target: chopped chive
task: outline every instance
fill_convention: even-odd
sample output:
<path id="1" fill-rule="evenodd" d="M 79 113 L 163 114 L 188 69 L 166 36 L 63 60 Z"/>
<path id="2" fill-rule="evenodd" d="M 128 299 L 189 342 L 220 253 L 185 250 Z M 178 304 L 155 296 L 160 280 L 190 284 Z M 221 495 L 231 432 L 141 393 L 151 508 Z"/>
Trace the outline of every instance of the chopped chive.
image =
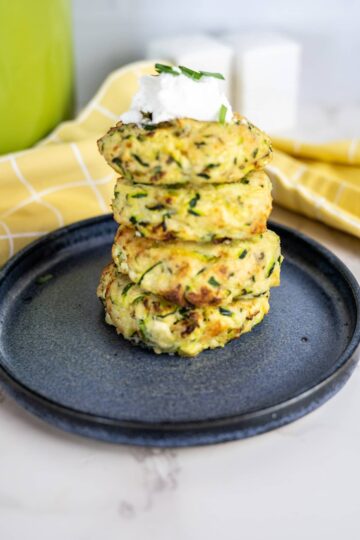
<path id="1" fill-rule="evenodd" d="M 246 178 L 242 178 L 244 179 L 241 179 L 240 183 L 245 184 L 249 184 L 249 180 Z"/>
<path id="2" fill-rule="evenodd" d="M 219 121 L 221 124 L 225 124 L 226 116 L 227 112 L 227 108 L 226 106 L 222 104 L 220 108 L 219 115 Z"/>
<path id="3" fill-rule="evenodd" d="M 194 80 L 200 80 L 202 76 L 202 73 L 180 65 L 179 68 L 183 74 L 190 78 Z"/>
<path id="4" fill-rule="evenodd" d="M 274 261 L 268 271 L 266 277 L 269 278 L 273 272 L 275 267 L 275 261 Z"/>
<path id="5" fill-rule="evenodd" d="M 131 154 L 134 159 L 140 164 L 145 167 L 148 167 L 149 165 L 148 163 L 144 161 L 136 154 Z"/>
<path id="6" fill-rule="evenodd" d="M 159 74 L 162 73 L 167 73 L 175 76 L 179 76 L 180 74 L 179 72 L 175 70 L 172 66 L 167 65 L 158 63 L 155 64 L 155 69 Z"/>
<path id="7" fill-rule="evenodd" d="M 179 309 L 179 314 L 184 317 L 188 315 L 191 312 L 191 308 L 189 307 L 183 307 Z"/>
<path id="8" fill-rule="evenodd" d="M 169 155 L 168 160 L 167 158 L 167 163 L 170 163 L 175 162 L 180 169 L 182 168 L 182 166 L 180 162 L 175 158 L 173 157 L 175 156 Z"/>
<path id="9" fill-rule="evenodd" d="M 242 259 L 246 257 L 244 256 L 246 256 L 248 252 L 247 249 L 244 249 L 239 255 L 239 259 Z"/>
<path id="10" fill-rule="evenodd" d="M 136 193 L 130 196 L 132 198 L 142 198 L 147 197 L 147 193 L 139 192 L 137 193 Z"/>
<path id="11" fill-rule="evenodd" d="M 252 153 L 253 158 L 255 159 L 258 153 L 258 148 L 255 148 L 253 152 Z"/>
<path id="12" fill-rule="evenodd" d="M 146 206 L 147 209 L 152 211 L 165 209 L 165 206 L 162 204 L 157 204 L 153 206 Z"/>
<path id="13" fill-rule="evenodd" d="M 159 261 L 146 270 L 142 275 L 140 279 L 137 284 L 140 285 L 146 274 L 147 274 L 151 271 L 157 266 L 163 263 L 161 262 L 163 261 Z"/>
<path id="14" fill-rule="evenodd" d="M 157 129 L 155 128 L 158 127 L 154 124 L 144 124 L 143 123 L 142 128 L 148 131 L 152 131 Z"/>
<path id="15" fill-rule="evenodd" d="M 123 288 L 122 293 L 122 295 L 126 295 L 128 291 L 134 284 L 135 283 L 129 283 Z"/>
<path id="16" fill-rule="evenodd" d="M 225 78 L 222 74 L 217 72 L 199 71 L 194 70 L 185 66 L 180 65 L 178 67 L 181 73 L 185 75 L 193 80 L 197 81 L 204 77 L 211 77 L 216 78 L 221 80 L 225 80 Z M 157 63 L 155 65 L 155 69 L 159 74 L 163 73 L 167 73 L 176 76 L 180 74 L 178 71 L 171 66 L 163 64 Z"/>
<path id="17" fill-rule="evenodd" d="M 232 316 L 233 314 L 233 312 L 227 309 L 220 307 L 219 308 L 220 315 L 221 314 L 225 316 Z"/>
<path id="18" fill-rule="evenodd" d="M 137 222 L 137 218 L 135 216 L 131 216 L 129 219 L 129 220 L 134 226 Z"/>
<path id="19" fill-rule="evenodd" d="M 200 71 L 200 73 L 202 76 L 213 77 L 218 79 L 225 80 L 225 77 L 220 73 L 214 72 Z"/>
<path id="20" fill-rule="evenodd" d="M 202 269 L 198 271 L 196 275 L 200 275 L 202 273 L 206 270 L 206 267 L 203 267 Z"/>
<path id="21" fill-rule="evenodd" d="M 113 161 L 112 162 L 116 164 L 119 169 L 120 173 L 122 174 L 125 179 L 129 180 L 133 180 L 132 174 L 125 168 L 124 168 L 120 159 L 119 158 L 115 158 L 111 160 Z"/>
<path id="22" fill-rule="evenodd" d="M 208 164 L 205 168 L 205 170 L 210 169 L 216 168 L 220 166 L 220 164 L 218 163 L 212 163 Z"/>
<path id="23" fill-rule="evenodd" d="M 139 319 L 138 323 L 139 331 L 143 340 L 145 341 L 149 341 L 150 339 L 149 335 L 147 331 L 145 322 L 143 319 Z"/>
<path id="24" fill-rule="evenodd" d="M 189 210 L 188 208 L 188 213 L 193 215 L 196 216 L 200 216 L 202 215 L 198 212 L 190 208 Z"/>
<path id="25" fill-rule="evenodd" d="M 252 294 L 254 292 L 250 289 L 242 289 L 241 294 L 244 295 Z"/>
<path id="26" fill-rule="evenodd" d="M 152 114 L 153 114 L 152 112 L 148 112 L 140 111 L 142 116 L 144 120 L 147 120 L 152 121 Z"/>
<path id="27" fill-rule="evenodd" d="M 36 280 L 36 283 L 42 285 L 40 284 L 44 284 L 51 280 L 54 277 L 53 274 L 47 273 L 49 274 L 44 274 L 43 276 L 39 276 Z"/>
<path id="28" fill-rule="evenodd" d="M 209 284 L 215 287 L 219 287 L 220 285 L 220 284 L 212 275 L 208 281 Z"/>
<path id="29" fill-rule="evenodd" d="M 176 309 L 163 315 L 157 315 L 158 318 L 165 318 L 171 315 L 176 313 L 177 311 L 177 307 Z"/>
<path id="30" fill-rule="evenodd" d="M 135 305 L 144 299 L 146 295 L 144 294 L 142 295 L 141 295 L 135 298 L 131 303 L 131 305 Z"/>
<path id="31" fill-rule="evenodd" d="M 198 193 L 196 193 L 194 197 L 189 201 L 189 205 L 192 209 L 193 208 L 197 205 L 197 203 L 200 198 L 200 194 Z"/>
<path id="32" fill-rule="evenodd" d="M 209 175 L 205 173 L 200 173 L 196 175 L 199 177 L 201 177 L 206 179 L 210 179 L 210 175 Z"/>

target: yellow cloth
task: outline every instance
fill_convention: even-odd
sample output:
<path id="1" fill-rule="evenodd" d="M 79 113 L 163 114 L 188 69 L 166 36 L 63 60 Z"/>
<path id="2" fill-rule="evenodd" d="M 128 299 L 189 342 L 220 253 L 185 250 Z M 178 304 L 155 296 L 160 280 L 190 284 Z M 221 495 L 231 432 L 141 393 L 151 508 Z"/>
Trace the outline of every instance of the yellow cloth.
<path id="1" fill-rule="evenodd" d="M 153 64 L 149 62 L 138 62 L 119 69 L 108 77 L 96 95 L 75 121 L 63 123 L 47 138 L 34 148 L 0 157 L 0 265 L 27 243 L 56 228 L 75 221 L 110 211 L 110 207 L 115 175 L 97 151 L 96 139 L 117 121 L 119 115 L 129 108 L 132 96 L 137 88 L 139 75 L 153 72 Z M 268 168 L 274 187 L 274 199 L 279 204 L 360 237 L 360 141 L 355 141 L 318 145 L 300 144 L 285 140 L 275 140 L 274 160 Z"/>

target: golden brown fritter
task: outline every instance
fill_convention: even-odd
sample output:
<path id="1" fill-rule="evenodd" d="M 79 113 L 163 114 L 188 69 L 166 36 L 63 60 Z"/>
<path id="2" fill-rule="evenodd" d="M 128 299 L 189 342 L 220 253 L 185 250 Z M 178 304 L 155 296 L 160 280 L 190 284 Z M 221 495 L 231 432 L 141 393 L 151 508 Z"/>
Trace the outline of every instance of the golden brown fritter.
<path id="1" fill-rule="evenodd" d="M 240 115 L 234 115 L 234 122 L 222 124 L 218 122 L 205 122 L 187 118 L 178 119 L 153 125 L 124 124 L 120 122 L 98 141 L 99 150 L 110 166 L 127 179 L 136 183 L 160 185 L 191 183 L 197 185 L 201 184 L 238 182 L 250 172 L 262 168 L 270 161 L 272 152 L 270 140 L 268 136 Z"/>
<path id="2" fill-rule="evenodd" d="M 107 323 L 115 326 L 117 332 L 127 339 L 136 343 L 140 342 L 153 349 L 157 353 L 177 353 L 183 356 L 195 356 L 205 349 L 224 346 L 230 340 L 250 330 L 261 321 L 269 309 L 268 295 L 258 298 L 246 300 L 238 300 L 224 307 L 188 308 L 182 308 L 156 295 L 144 292 L 139 286 L 132 283 L 127 276 L 116 272 L 115 268 L 112 264 L 104 269 L 98 289 L 98 296 L 104 303 Z"/>
<path id="3" fill-rule="evenodd" d="M 136 236 L 134 230 L 120 227 L 116 236 L 112 251 L 113 259 L 119 271 L 129 275 L 131 280 L 139 285 L 146 291 L 157 294 L 174 303 L 183 306 L 226 305 L 241 297 L 257 297 L 267 293 L 270 287 L 279 285 L 281 259 L 279 237 L 271 230 L 247 240 L 237 240 L 218 243 L 201 243 L 177 241 L 159 242 Z"/>
<path id="4" fill-rule="evenodd" d="M 255 171 L 236 183 L 222 184 L 211 184 L 199 186 L 187 185 L 168 186 L 164 185 L 154 186 L 146 184 L 135 184 L 122 178 L 117 181 L 112 205 L 115 219 L 121 225 L 133 227 L 143 236 L 159 240 L 178 239 L 205 242 L 217 239 L 229 238 L 238 239 L 264 232 L 266 228 L 266 222 L 272 208 L 271 191 L 271 182 L 265 173 Z"/>

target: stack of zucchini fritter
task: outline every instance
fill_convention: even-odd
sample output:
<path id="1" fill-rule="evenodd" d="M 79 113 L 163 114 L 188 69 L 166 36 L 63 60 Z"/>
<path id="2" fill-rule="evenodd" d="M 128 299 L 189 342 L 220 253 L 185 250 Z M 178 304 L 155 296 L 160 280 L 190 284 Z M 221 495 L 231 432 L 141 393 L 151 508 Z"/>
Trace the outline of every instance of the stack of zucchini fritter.
<path id="1" fill-rule="evenodd" d="M 99 149 L 106 160 L 121 176 L 117 181 L 113 203 L 114 218 L 119 224 L 112 251 L 113 261 L 102 273 L 98 294 L 105 306 L 107 322 L 126 338 L 143 343 L 157 351 L 193 356 L 206 349 L 225 345 L 228 341 L 252 329 L 269 310 L 269 288 L 279 285 L 281 258 L 279 237 L 266 229 L 266 222 L 271 210 L 271 183 L 262 169 L 271 159 L 271 143 L 267 136 L 241 116 L 235 115 L 233 123 L 205 122 L 189 119 L 179 119 L 159 124 L 136 125 L 119 123 L 98 141 Z"/>

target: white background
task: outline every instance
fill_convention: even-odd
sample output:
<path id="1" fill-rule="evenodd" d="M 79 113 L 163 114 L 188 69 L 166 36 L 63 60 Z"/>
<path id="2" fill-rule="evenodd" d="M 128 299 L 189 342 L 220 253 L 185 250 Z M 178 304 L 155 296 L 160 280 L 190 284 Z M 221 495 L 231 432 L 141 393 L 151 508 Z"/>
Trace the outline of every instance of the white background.
<path id="1" fill-rule="evenodd" d="M 302 44 L 304 53 L 301 86 L 301 99 L 303 103 L 321 104 L 330 110 L 340 104 L 355 105 L 360 104 L 360 0 L 191 0 L 74 0 L 75 45 L 79 104 L 83 105 L 93 94 L 107 73 L 123 64 L 143 57 L 145 44 L 151 38 L 182 33 L 205 31 L 215 34 L 229 30 L 277 30 L 288 33 Z"/>

